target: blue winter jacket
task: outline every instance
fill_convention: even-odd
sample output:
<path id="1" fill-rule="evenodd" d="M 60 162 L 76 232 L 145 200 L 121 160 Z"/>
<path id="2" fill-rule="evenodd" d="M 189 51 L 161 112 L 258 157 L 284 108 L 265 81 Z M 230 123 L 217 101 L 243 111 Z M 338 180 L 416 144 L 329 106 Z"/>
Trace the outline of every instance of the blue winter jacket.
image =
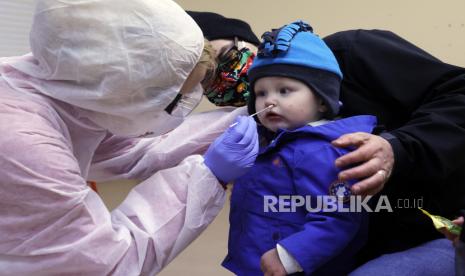
<path id="1" fill-rule="evenodd" d="M 231 199 L 230 222 L 228 253 L 222 265 L 238 275 L 262 275 L 260 268 L 260 258 L 267 251 L 276 247 L 277 242 L 284 247 L 296 260 L 303 269 L 305 275 L 346 275 L 352 268 L 355 253 L 361 248 L 366 239 L 367 222 L 365 214 L 354 212 L 308 212 L 306 206 L 299 207 L 293 212 L 276 212 L 264 211 L 264 196 L 292 195 L 309 196 L 328 195 L 330 185 L 336 181 L 339 170 L 334 165 L 334 160 L 348 151 L 334 147 L 330 142 L 344 134 L 361 131 L 371 133 L 376 123 L 376 118 L 372 116 L 356 116 L 331 122 L 315 127 L 307 126 L 291 131 L 281 130 L 273 141 L 265 148 L 261 149 L 254 166 L 249 172 L 234 183 Z M 311 206 L 315 207 L 316 200 L 311 200 Z"/>

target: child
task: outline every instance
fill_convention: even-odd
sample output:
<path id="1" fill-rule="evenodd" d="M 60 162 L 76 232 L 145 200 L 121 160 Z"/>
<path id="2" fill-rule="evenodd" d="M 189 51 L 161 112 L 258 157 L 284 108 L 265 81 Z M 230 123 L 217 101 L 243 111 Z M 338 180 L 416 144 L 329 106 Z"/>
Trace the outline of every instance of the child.
<path id="1" fill-rule="evenodd" d="M 342 75 L 334 55 L 320 38 L 313 34 L 310 26 L 302 21 L 298 21 L 263 35 L 263 40 L 256 58 L 248 74 L 252 90 L 249 106 L 250 114 L 270 106 L 267 110 L 258 114 L 259 130 L 263 142 L 254 166 L 247 174 L 236 180 L 232 193 L 228 253 L 222 265 L 238 275 L 260 275 L 264 272 L 275 272 L 283 274 L 302 272 L 306 275 L 346 275 L 353 267 L 354 256 L 364 243 L 366 234 L 366 219 L 361 212 L 330 212 L 320 211 L 312 212 L 305 206 L 300 205 L 294 209 L 288 204 L 286 210 L 279 210 L 280 204 L 266 209 L 267 199 L 283 196 L 299 196 L 311 201 L 308 205 L 315 209 L 317 203 L 316 196 L 350 194 L 350 185 L 336 180 L 338 171 L 333 160 L 347 152 L 331 145 L 331 141 L 344 134 L 358 131 L 371 132 L 376 120 L 371 116 L 358 116 L 329 122 L 339 111 L 339 89 Z"/>

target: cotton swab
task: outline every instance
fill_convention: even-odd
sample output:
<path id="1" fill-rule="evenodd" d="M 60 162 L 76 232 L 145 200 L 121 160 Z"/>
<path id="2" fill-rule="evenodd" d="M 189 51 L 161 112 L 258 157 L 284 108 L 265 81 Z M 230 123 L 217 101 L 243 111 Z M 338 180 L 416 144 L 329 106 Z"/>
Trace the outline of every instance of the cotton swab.
<path id="1" fill-rule="evenodd" d="M 249 117 L 253 117 L 264 111 L 273 107 L 274 107 L 274 104 L 272 104 L 259 111 L 253 114 L 249 115 Z M 234 123 L 229 126 L 229 127 L 233 127 L 239 123 L 237 122 Z"/>

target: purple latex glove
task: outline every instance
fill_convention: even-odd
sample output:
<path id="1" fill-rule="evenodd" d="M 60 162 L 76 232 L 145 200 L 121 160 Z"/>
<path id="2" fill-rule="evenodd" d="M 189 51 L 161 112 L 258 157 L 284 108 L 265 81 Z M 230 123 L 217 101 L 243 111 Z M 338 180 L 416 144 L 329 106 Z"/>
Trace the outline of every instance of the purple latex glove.
<path id="1" fill-rule="evenodd" d="M 224 183 L 227 183 L 237 178 L 246 173 L 249 168 L 253 166 L 258 153 L 259 144 L 256 124 L 254 119 L 246 116 L 240 116 L 236 120 L 237 124 L 228 128 L 225 132 L 212 143 L 204 156 L 206 166 L 210 168 L 210 169 L 217 178 Z"/>

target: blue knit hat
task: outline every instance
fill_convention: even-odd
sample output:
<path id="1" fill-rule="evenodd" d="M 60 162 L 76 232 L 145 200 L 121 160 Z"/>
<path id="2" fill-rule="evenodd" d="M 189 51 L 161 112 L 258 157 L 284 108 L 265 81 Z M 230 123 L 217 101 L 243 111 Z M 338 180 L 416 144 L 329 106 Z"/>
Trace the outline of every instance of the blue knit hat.
<path id="1" fill-rule="evenodd" d="M 281 28 L 263 34 L 258 54 L 248 72 L 249 80 L 253 91 L 255 83 L 259 78 L 271 76 L 278 76 L 287 77 L 299 80 L 303 82 L 322 98 L 329 110 L 324 117 L 331 118 L 337 115 L 340 107 L 339 96 L 340 84 L 343 77 L 336 59 L 334 55 L 324 41 L 314 34 L 311 26 L 302 21 L 296 21 Z M 250 115 L 255 112 L 255 96 L 252 92 L 248 105 Z"/>

